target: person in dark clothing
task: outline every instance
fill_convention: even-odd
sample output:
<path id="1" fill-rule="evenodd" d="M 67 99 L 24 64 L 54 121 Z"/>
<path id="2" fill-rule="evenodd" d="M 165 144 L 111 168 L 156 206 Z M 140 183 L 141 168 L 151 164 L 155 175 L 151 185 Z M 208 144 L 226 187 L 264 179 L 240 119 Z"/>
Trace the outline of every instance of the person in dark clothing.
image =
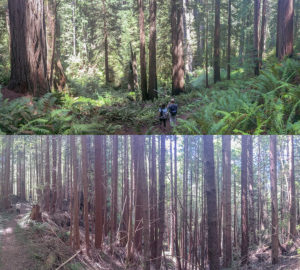
<path id="1" fill-rule="evenodd" d="M 175 104 L 175 100 L 173 99 L 172 98 L 169 104 L 168 103 L 168 108 L 167 108 L 170 114 L 170 125 L 173 127 L 177 126 L 176 125 L 176 118 L 178 107 L 178 106 L 179 105 Z"/>
<path id="2" fill-rule="evenodd" d="M 163 105 L 159 108 L 159 112 L 160 126 L 163 122 L 164 126 L 165 127 L 166 127 L 166 123 L 168 116 L 168 109 L 167 109 L 165 104 L 161 104 Z"/>

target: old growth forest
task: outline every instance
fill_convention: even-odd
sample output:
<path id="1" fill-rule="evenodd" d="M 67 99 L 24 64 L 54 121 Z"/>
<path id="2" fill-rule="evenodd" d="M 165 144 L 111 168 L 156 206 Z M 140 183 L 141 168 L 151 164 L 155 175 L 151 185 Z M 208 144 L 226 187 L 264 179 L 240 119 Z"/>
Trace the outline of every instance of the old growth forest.
<path id="1" fill-rule="evenodd" d="M 53 136 L 1 136 L 1 143 L 0 260 L 0 270 L 67 269 L 73 270 L 86 269 L 109 269 L 113 270 L 130 269 L 174 269 L 185 270 L 208 269 L 212 270 L 225 269 L 280 269 L 293 270 L 300 269 L 300 170 L 300 136 L 225 136 L 177 136 L 173 135 L 151 136 L 117 136 Z"/>
<path id="2" fill-rule="evenodd" d="M 299 18 L 300 0 L 148 0 L 92 0 L 67 0 L 0 0 L 0 133 L 5 134 L 41 135 L 54 134 L 208 134 L 300 134 L 300 104 Z M 159 124 L 158 109 L 163 104 L 167 104 L 172 97 L 178 105 L 177 126 L 162 128 Z"/>

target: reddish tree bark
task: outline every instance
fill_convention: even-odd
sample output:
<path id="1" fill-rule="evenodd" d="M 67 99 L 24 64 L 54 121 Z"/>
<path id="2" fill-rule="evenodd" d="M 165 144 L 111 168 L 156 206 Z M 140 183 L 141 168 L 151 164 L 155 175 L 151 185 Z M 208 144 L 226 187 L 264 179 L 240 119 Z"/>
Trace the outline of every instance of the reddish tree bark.
<path id="1" fill-rule="evenodd" d="M 90 243 L 89 236 L 89 229 L 88 210 L 88 174 L 87 167 L 88 169 L 87 162 L 87 137 L 85 136 L 81 136 L 82 157 L 82 181 L 83 185 L 84 201 L 84 217 L 85 235 L 86 251 L 89 256 Z"/>
<path id="2" fill-rule="evenodd" d="M 215 19 L 214 38 L 214 81 L 215 83 L 221 80 L 220 69 L 220 0 L 215 0 Z"/>
<path id="3" fill-rule="evenodd" d="M 241 264 L 244 265 L 247 263 L 248 259 L 249 236 L 248 227 L 248 185 L 247 181 L 248 177 L 247 170 L 247 165 L 248 161 L 247 154 L 248 136 L 243 135 L 245 136 L 242 136 L 242 143 L 241 164 L 241 230 L 242 234 L 241 249 Z"/>
<path id="4" fill-rule="evenodd" d="M 204 180 L 206 184 L 207 212 L 208 239 L 208 253 L 209 265 L 210 269 L 216 270 L 220 269 L 218 245 L 217 208 L 216 186 L 215 177 L 214 155 L 214 151 L 213 136 L 209 135 L 203 136 L 204 158 Z"/>
<path id="5" fill-rule="evenodd" d="M 149 81 L 148 86 L 149 84 L 148 95 L 149 99 L 154 100 L 152 99 L 157 98 L 157 81 L 156 60 L 156 21 L 157 5 L 156 0 L 150 0 L 150 6 L 149 4 L 150 14 L 150 18 L 149 16 L 150 22 L 150 28 L 149 49 Z"/>
<path id="6" fill-rule="evenodd" d="M 289 141 L 289 179 L 290 183 L 289 188 L 289 192 L 291 200 L 290 211 L 290 231 L 289 233 L 292 238 L 292 239 L 296 239 L 297 234 L 296 225 L 297 225 L 296 218 L 296 201 L 295 182 L 295 177 L 294 158 L 294 146 L 293 137 L 292 135 L 288 137 Z"/>
<path id="7" fill-rule="evenodd" d="M 279 250 L 278 249 L 279 245 L 278 230 L 278 212 L 277 191 L 277 148 L 276 150 L 277 142 L 277 138 L 275 135 L 271 135 L 270 138 L 270 169 L 271 191 L 271 197 L 272 219 L 272 231 L 271 241 L 272 240 L 271 246 L 272 248 L 272 264 L 277 264 L 278 262 L 278 254 Z"/>
<path id="8" fill-rule="evenodd" d="M 24 94 L 28 93 L 34 96 L 41 96 L 50 91 L 47 75 L 47 55 L 46 36 L 44 14 L 44 0 L 33 0 L 29 1 L 25 0 L 9 0 L 8 3 L 11 40 L 11 76 L 8 88 L 16 92 Z"/>
<path id="9" fill-rule="evenodd" d="M 259 75 L 259 31 L 260 13 L 260 0 L 254 0 L 254 73 L 255 75 Z"/>
<path id="10" fill-rule="evenodd" d="M 103 136 L 94 136 L 95 142 L 95 200 L 94 204 L 95 210 L 95 247 L 101 250 L 104 231 L 104 222 L 103 218 L 104 214 L 104 205 L 105 197 L 103 196 L 104 182 L 104 165 L 105 159 L 104 161 L 103 140 Z"/>
<path id="11" fill-rule="evenodd" d="M 178 1 L 176 0 L 172 0 L 171 5 L 171 16 L 172 38 L 172 91 L 172 95 L 178 95 L 184 91 L 185 84 L 184 75 L 185 77 L 184 66 L 184 56 L 183 39 L 184 35 L 183 22 L 183 4 L 182 0 Z"/>
<path id="12" fill-rule="evenodd" d="M 294 32 L 293 30 L 294 24 L 293 26 L 294 8 L 294 0 L 278 0 L 278 4 L 277 27 L 277 38 L 276 55 L 281 61 L 285 56 L 289 56 L 289 57 L 293 55 L 293 36 Z"/>
<path id="13" fill-rule="evenodd" d="M 146 64 L 146 60 L 145 41 L 145 35 L 144 16 L 144 5 L 143 0 L 138 0 L 139 17 L 139 21 L 140 41 L 140 62 L 141 82 L 142 99 L 145 100 L 149 99 L 148 98 L 147 87 L 147 81 Z"/>
<path id="14" fill-rule="evenodd" d="M 223 204 L 224 204 L 223 234 L 223 266 L 230 269 L 232 260 L 232 251 L 231 228 L 231 136 L 222 136 L 222 142 L 223 164 L 223 178 L 225 190 L 224 191 L 224 200 Z"/>

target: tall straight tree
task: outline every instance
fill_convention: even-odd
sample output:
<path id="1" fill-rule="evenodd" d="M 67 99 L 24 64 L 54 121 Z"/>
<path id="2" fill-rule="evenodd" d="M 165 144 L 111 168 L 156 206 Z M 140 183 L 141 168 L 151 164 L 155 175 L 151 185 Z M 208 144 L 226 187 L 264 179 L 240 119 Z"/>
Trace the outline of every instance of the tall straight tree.
<path id="1" fill-rule="evenodd" d="M 281 60 L 286 56 L 292 56 L 293 52 L 293 37 L 294 33 L 293 30 L 294 24 L 293 20 L 294 14 L 294 0 L 278 0 L 278 4 L 277 27 L 277 37 L 276 56 Z"/>
<path id="2" fill-rule="evenodd" d="M 183 269 L 181 267 L 180 254 L 179 245 L 178 240 L 179 242 L 178 224 L 177 205 L 177 194 L 178 196 L 177 189 L 177 136 L 175 136 L 174 143 L 174 220 L 175 238 L 175 242 L 176 258 L 178 270 L 179 270 Z"/>
<path id="3" fill-rule="evenodd" d="M 165 155 L 166 151 L 165 142 L 165 135 L 161 135 L 160 156 L 160 161 L 159 182 L 159 190 L 158 211 L 158 222 L 157 220 L 158 228 L 158 234 L 157 249 L 157 253 L 156 268 L 160 270 L 161 262 L 161 258 L 163 250 L 163 238 L 164 234 L 165 206 L 165 177 L 166 159 Z"/>
<path id="4" fill-rule="evenodd" d="M 215 0 L 215 19 L 214 38 L 214 61 L 213 59 L 214 65 L 214 81 L 215 83 L 221 80 L 220 69 L 220 0 Z"/>
<path id="5" fill-rule="evenodd" d="M 44 13 L 44 0 L 9 0 L 8 2 L 11 44 L 11 77 L 8 85 L 8 89 L 24 94 L 27 93 L 39 97 L 49 92 L 49 85 L 47 75 L 47 53 L 45 24 Z"/>
<path id="6" fill-rule="evenodd" d="M 89 256 L 90 243 L 89 236 L 89 229 L 88 210 L 88 180 L 87 161 L 88 161 L 87 156 L 87 137 L 85 136 L 81 136 L 82 157 L 82 179 L 83 185 L 84 205 L 84 217 L 85 235 L 86 251 Z"/>
<path id="7" fill-rule="evenodd" d="M 52 198 L 51 207 L 51 213 L 54 214 L 56 210 L 57 192 L 57 141 L 56 141 L 57 139 L 55 135 L 53 136 L 52 137 L 52 193 L 51 200 Z"/>
<path id="8" fill-rule="evenodd" d="M 145 35 L 144 16 L 144 0 L 138 0 L 139 20 L 140 43 L 140 62 L 141 82 L 142 99 L 145 100 L 149 99 L 148 98 L 147 87 L 147 78 L 146 63 L 146 59 L 145 40 Z"/>
<path id="9" fill-rule="evenodd" d="M 183 0 L 172 0 L 171 5 L 171 16 L 172 38 L 172 95 L 178 95 L 184 91 L 185 84 L 185 80 L 184 75 L 185 77 L 184 66 L 184 53 L 183 40 L 184 36 L 183 17 Z"/>
<path id="10" fill-rule="evenodd" d="M 223 255 L 224 253 L 223 266 L 230 269 L 232 260 L 232 251 L 231 228 L 231 136 L 222 136 L 222 140 L 223 168 L 223 176 L 224 186 L 225 190 L 223 191 L 224 197 L 224 203 L 223 201 L 224 206 L 223 233 L 223 250 L 224 248 Z"/>
<path id="11" fill-rule="evenodd" d="M 105 59 L 105 80 L 107 84 L 110 82 L 109 73 L 109 63 L 108 46 L 108 34 L 107 19 L 107 15 L 106 0 L 102 0 L 103 16 L 103 23 L 104 29 L 103 27 L 104 35 L 104 41 Z"/>
<path id="12" fill-rule="evenodd" d="M 112 165 L 112 179 L 111 188 L 112 192 L 111 199 L 111 235 L 115 235 L 117 231 L 117 221 L 118 201 L 118 136 L 114 134 L 113 138 L 113 142 Z"/>
<path id="13" fill-rule="evenodd" d="M 50 210 L 50 155 L 49 151 L 50 152 L 49 148 L 50 148 L 49 136 L 46 136 L 46 148 L 45 173 L 45 177 L 44 196 L 44 210 L 47 212 L 51 211 Z"/>
<path id="14" fill-rule="evenodd" d="M 148 94 L 148 98 L 152 100 L 157 97 L 157 91 L 156 93 L 157 87 L 157 81 L 156 60 L 156 21 L 157 5 L 156 0 L 150 0 L 150 6 L 149 4 L 150 14 L 150 18 L 149 16 L 150 22 L 150 28 L 149 49 L 149 80 L 148 87 L 149 85 Z"/>
<path id="15" fill-rule="evenodd" d="M 152 259 L 156 258 L 157 246 L 157 232 L 158 234 L 157 225 L 157 172 L 156 151 L 156 140 L 155 136 L 152 136 L 151 151 L 151 172 L 150 193 L 150 220 L 150 241 L 151 257 Z"/>
<path id="16" fill-rule="evenodd" d="M 279 251 L 278 249 L 279 245 L 278 230 L 278 212 L 277 191 L 277 148 L 276 150 L 277 143 L 277 139 L 276 135 L 271 135 L 270 138 L 270 169 L 271 191 L 271 199 L 272 219 L 271 230 L 272 234 L 271 238 L 272 258 L 272 264 L 277 264 L 278 262 L 278 255 Z"/>
<path id="17" fill-rule="evenodd" d="M 251 244 L 256 243 L 255 219 L 255 213 L 254 202 L 255 198 L 254 193 L 254 187 L 253 166 L 253 137 L 249 135 L 248 140 L 248 144 L 247 151 L 248 157 L 247 159 L 248 163 L 247 168 L 248 166 L 248 175 L 247 173 L 248 178 L 249 202 L 249 231 L 250 239 L 249 239 Z"/>
<path id="18" fill-rule="evenodd" d="M 11 161 L 11 157 L 10 159 L 11 151 L 11 137 L 9 136 L 8 135 L 5 139 L 6 144 L 5 147 L 5 158 L 4 169 L 4 171 L 2 166 L 2 168 L 4 176 L 4 187 L 3 194 L 4 196 L 3 201 L 4 205 L 4 209 L 8 209 L 10 206 L 9 200 L 8 198 L 9 188 L 9 184 L 11 165 L 10 167 Z"/>
<path id="19" fill-rule="evenodd" d="M 204 165 L 204 179 L 206 186 L 207 208 L 207 216 L 208 238 L 208 256 L 210 270 L 211 269 L 217 270 L 220 269 L 219 257 L 218 246 L 218 233 L 217 222 L 218 224 L 217 215 L 217 206 L 216 187 L 215 176 L 214 155 L 214 151 L 213 136 L 209 135 L 203 137 L 203 143 Z"/>
<path id="20" fill-rule="evenodd" d="M 267 0 L 263 0 L 262 9 L 262 17 L 261 32 L 260 43 L 259 50 L 259 54 L 260 68 L 262 64 L 262 59 L 264 51 L 265 44 L 265 40 L 266 22 L 266 14 L 267 4 Z"/>
<path id="21" fill-rule="evenodd" d="M 137 139 L 138 148 L 139 154 L 139 158 L 138 163 L 139 161 L 138 170 L 138 176 L 140 180 L 142 194 L 144 195 L 142 203 L 143 213 L 143 253 L 144 257 L 143 270 L 150 270 L 150 255 L 149 234 L 149 213 L 148 192 L 148 187 L 146 178 L 145 165 L 145 136 L 138 136 Z"/>
<path id="22" fill-rule="evenodd" d="M 103 189 L 105 188 L 104 171 L 104 151 L 103 136 L 94 136 L 95 148 L 95 204 L 95 246 L 97 249 L 101 249 L 104 232 L 104 203 L 106 199 L 103 195 L 104 195 Z"/>
<path id="23" fill-rule="evenodd" d="M 73 194 L 74 198 L 73 211 L 73 223 L 74 221 L 73 228 L 73 246 L 74 250 L 78 250 L 80 248 L 80 244 L 79 223 L 79 208 L 78 187 L 78 160 L 77 153 L 76 140 L 76 136 L 72 135 L 70 139 L 70 142 L 72 154 L 73 184 Z"/>
<path id="24" fill-rule="evenodd" d="M 254 73 L 255 75 L 259 75 L 259 31 L 260 13 L 260 0 L 254 0 Z"/>
<path id="25" fill-rule="evenodd" d="M 289 192 L 291 200 L 290 211 L 290 232 L 289 232 L 292 239 L 295 239 L 297 235 L 296 224 L 297 226 L 296 215 L 296 202 L 295 183 L 295 178 L 294 159 L 294 139 L 292 135 L 291 134 L 288 138 L 289 146 L 289 182 L 290 180 L 289 188 Z"/>
<path id="26" fill-rule="evenodd" d="M 231 64 L 230 66 L 231 58 L 231 37 L 232 19 L 231 1 L 232 0 L 228 0 L 228 32 L 227 49 L 227 79 L 230 80 L 231 74 Z"/>
<path id="27" fill-rule="evenodd" d="M 248 259 L 249 236 L 248 227 L 248 193 L 247 168 L 248 160 L 247 156 L 248 136 L 243 135 L 245 136 L 242 136 L 242 143 L 241 164 L 241 231 L 242 235 L 241 248 L 241 264 L 244 265 L 247 263 Z"/>

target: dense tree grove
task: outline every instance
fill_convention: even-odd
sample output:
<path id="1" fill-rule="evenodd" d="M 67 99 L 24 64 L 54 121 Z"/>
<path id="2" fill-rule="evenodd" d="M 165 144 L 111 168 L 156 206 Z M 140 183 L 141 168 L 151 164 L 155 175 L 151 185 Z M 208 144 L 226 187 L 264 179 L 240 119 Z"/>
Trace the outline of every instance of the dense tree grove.
<path id="1" fill-rule="evenodd" d="M 214 66 L 214 82 L 221 80 L 221 69 L 226 69 L 230 79 L 230 72 L 243 66 L 250 72 L 253 66 L 256 76 L 264 63 L 263 59 L 276 49 L 276 54 L 280 60 L 293 54 L 293 48 L 297 52 L 299 48 L 299 1 L 256 0 L 252 1 L 237 0 L 231 1 L 206 1 L 202 0 L 184 1 L 118 1 L 114 0 L 74 1 L 58 1 L 54 0 L 44 1 L 8 1 L 0 0 L 0 55 L 1 81 L 8 80 L 9 73 L 5 69 L 10 66 L 7 54 L 11 55 L 11 73 L 8 88 L 23 93 L 28 91 L 37 96 L 44 94 L 52 87 L 61 90 L 66 86 L 66 73 L 71 81 L 84 77 L 92 77 L 105 83 L 127 88 L 128 77 L 133 75 L 130 67 L 133 60 L 131 51 L 139 57 L 139 85 L 143 99 L 152 99 L 157 96 L 157 92 L 160 87 L 170 86 L 172 80 L 173 94 L 178 94 L 184 90 L 186 82 L 201 70 Z M 17 9 L 24 10 L 23 14 L 16 15 Z M 31 13 L 34 9 L 38 16 L 33 17 Z"/>
<path id="2" fill-rule="evenodd" d="M 235 267 L 246 265 L 261 267 L 279 263 L 281 257 L 292 252 L 299 236 L 300 206 L 299 171 L 294 169 L 299 166 L 300 137 L 294 136 L 164 136 L 53 136 L 41 137 L 35 136 L 1 137 L 1 181 L 0 185 L 1 209 L 10 209 L 11 203 L 31 201 L 33 207 L 31 211 L 41 208 L 43 213 L 38 220 L 64 213 L 70 221 L 61 229 L 70 232 L 67 242 L 74 250 L 84 249 L 89 256 L 100 250 L 108 254 L 116 254 L 118 248 L 123 249 L 122 266 L 134 267 L 138 263 L 138 269 L 149 269 L 152 265 L 156 270 L 171 263 L 179 269 L 217 269 Z M 36 215 L 31 212 L 31 218 L 36 219 Z"/>

